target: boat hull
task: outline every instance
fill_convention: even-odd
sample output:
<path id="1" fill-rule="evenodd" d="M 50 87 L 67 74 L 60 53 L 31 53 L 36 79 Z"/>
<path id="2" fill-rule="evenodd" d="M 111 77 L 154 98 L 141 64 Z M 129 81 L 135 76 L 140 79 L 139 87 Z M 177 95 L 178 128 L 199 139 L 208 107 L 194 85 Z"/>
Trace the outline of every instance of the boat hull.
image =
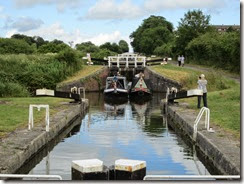
<path id="1" fill-rule="evenodd" d="M 144 90 L 140 90 L 132 92 L 131 91 L 129 98 L 131 99 L 129 100 L 138 104 L 142 104 L 151 100 L 152 98 L 152 94 L 150 92 L 142 91 Z"/>
<path id="2" fill-rule="evenodd" d="M 105 97 L 116 98 L 128 98 L 128 90 L 122 89 L 107 89 L 103 91 L 105 92 L 104 93 Z"/>

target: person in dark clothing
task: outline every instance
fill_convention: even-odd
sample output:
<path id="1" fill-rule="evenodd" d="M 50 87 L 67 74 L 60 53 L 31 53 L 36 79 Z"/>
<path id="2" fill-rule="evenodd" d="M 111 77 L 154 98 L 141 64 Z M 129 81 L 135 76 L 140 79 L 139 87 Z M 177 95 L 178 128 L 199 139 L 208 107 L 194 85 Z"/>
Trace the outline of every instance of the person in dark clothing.
<path id="1" fill-rule="evenodd" d="M 179 54 L 178 59 L 178 66 L 181 66 L 181 56 Z"/>

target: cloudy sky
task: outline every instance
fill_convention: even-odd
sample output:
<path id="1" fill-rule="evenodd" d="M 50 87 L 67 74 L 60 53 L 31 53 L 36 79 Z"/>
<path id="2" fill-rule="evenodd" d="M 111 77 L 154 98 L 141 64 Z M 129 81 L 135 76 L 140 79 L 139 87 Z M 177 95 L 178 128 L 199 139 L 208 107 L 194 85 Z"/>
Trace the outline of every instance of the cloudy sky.
<path id="1" fill-rule="evenodd" d="M 72 41 L 76 43 L 91 41 L 97 45 L 107 42 L 118 42 L 121 38 L 129 42 L 129 35 L 142 23 L 143 19 L 147 18 L 151 15 L 163 16 L 169 21 L 173 23 L 175 30 L 180 20 L 188 10 L 196 9 L 200 9 L 206 14 L 211 15 L 211 24 L 233 24 L 240 25 L 240 0 L 88 0 L 4 0 L 0 0 L 0 37 L 9 37 L 16 33 L 32 36 L 40 36 L 48 40 L 59 39 L 67 42 Z"/>

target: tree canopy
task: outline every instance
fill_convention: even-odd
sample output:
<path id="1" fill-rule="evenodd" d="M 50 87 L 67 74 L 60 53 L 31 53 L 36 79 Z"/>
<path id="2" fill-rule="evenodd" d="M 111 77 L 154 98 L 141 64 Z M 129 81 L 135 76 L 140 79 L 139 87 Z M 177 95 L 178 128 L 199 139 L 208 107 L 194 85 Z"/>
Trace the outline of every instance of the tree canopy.
<path id="1" fill-rule="evenodd" d="M 20 54 L 18 53 L 30 54 L 34 52 L 36 50 L 31 46 L 26 42 L 26 41 L 13 38 L 12 39 L 6 38 L 0 38 L 0 54 Z"/>
<path id="2" fill-rule="evenodd" d="M 143 21 L 142 25 L 141 25 L 129 36 L 132 40 L 131 44 L 135 52 L 145 53 L 143 54 L 149 55 L 153 54 L 156 48 L 168 43 L 173 39 L 173 27 L 172 23 L 168 22 L 164 17 L 158 16 L 150 16 L 150 17 L 144 20 Z"/>
<path id="3" fill-rule="evenodd" d="M 118 46 L 119 44 L 120 49 L 122 53 L 127 52 L 129 51 L 129 47 L 127 42 L 124 40 L 120 40 Z"/>
<path id="4" fill-rule="evenodd" d="M 178 29 L 176 35 L 176 43 L 177 51 L 180 53 L 185 53 L 185 49 L 188 43 L 193 39 L 209 31 L 211 31 L 211 28 L 209 24 L 210 19 L 210 15 L 204 15 L 202 11 L 200 10 L 191 10 L 193 11 L 188 11 L 188 12 L 184 14 L 184 18 L 181 18 L 181 20 L 179 23 Z"/>
<path id="5" fill-rule="evenodd" d="M 87 41 L 89 42 L 85 42 L 78 44 L 76 44 L 75 48 L 80 51 L 81 51 L 85 54 L 87 53 L 91 53 L 98 52 L 99 51 L 99 47 L 92 43 L 93 42 Z"/>

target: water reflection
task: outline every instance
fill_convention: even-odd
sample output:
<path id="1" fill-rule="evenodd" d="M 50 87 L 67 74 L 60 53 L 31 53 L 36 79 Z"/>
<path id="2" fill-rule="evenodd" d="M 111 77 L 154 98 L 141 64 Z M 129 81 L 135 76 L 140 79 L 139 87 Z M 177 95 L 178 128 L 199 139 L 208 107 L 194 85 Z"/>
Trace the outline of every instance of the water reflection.
<path id="1" fill-rule="evenodd" d="M 152 101 L 141 104 L 127 102 L 119 104 L 110 104 L 105 102 L 102 95 L 87 94 L 90 102 L 90 108 L 88 113 L 82 121 L 81 125 L 75 127 L 73 132 L 69 133 L 61 142 L 50 151 L 49 156 L 49 163 L 44 159 L 33 168 L 32 173 L 37 174 L 46 174 L 46 169 L 48 165 L 48 173 L 61 175 L 64 179 L 71 180 L 71 164 L 72 160 L 97 158 L 103 160 L 105 165 L 109 166 L 114 164 L 115 159 L 127 158 L 129 159 L 144 160 L 147 162 L 147 174 L 156 174 L 177 175 L 192 174 L 196 175 L 201 174 L 209 174 L 202 163 L 193 154 L 193 149 L 185 144 L 183 140 L 176 135 L 167 125 L 167 119 L 161 115 L 159 104 L 162 96 L 154 94 Z"/>

